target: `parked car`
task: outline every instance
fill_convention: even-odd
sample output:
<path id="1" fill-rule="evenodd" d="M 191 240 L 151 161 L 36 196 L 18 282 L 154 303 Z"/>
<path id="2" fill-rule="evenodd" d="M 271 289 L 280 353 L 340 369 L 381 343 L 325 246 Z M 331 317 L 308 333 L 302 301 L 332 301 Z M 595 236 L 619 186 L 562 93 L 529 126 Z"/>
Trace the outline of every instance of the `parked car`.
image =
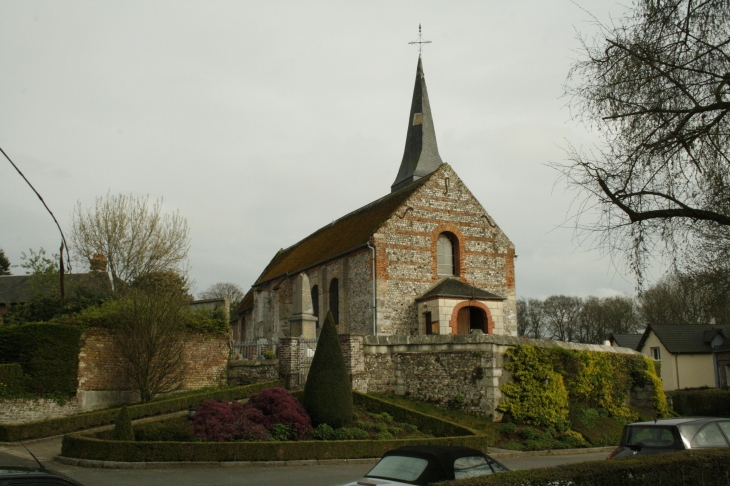
<path id="1" fill-rule="evenodd" d="M 478 450 L 465 447 L 451 446 L 406 446 L 386 452 L 379 462 L 362 478 L 344 486 L 423 485 L 427 485 L 441 481 L 486 475 L 508 471 L 509 469 L 484 453 Z"/>
<path id="2" fill-rule="evenodd" d="M 629 424 L 624 427 L 620 446 L 611 453 L 607 459 L 615 459 L 640 455 L 651 455 L 689 449 L 697 449 L 730 447 L 730 418 L 674 418 L 654 421 L 640 422 Z"/>
<path id="3" fill-rule="evenodd" d="M 0 486 L 19 486 L 32 485 L 55 486 L 84 486 L 72 479 L 45 469 L 41 469 L 18 466 L 0 466 Z"/>

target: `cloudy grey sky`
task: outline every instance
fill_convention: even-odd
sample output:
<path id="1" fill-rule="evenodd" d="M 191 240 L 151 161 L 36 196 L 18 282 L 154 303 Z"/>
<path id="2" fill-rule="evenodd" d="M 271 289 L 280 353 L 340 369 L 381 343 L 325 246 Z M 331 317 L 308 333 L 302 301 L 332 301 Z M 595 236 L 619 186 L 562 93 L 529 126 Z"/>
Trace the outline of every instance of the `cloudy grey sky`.
<path id="1" fill-rule="evenodd" d="M 164 210 L 179 210 L 191 226 L 190 272 L 200 292 L 212 283 L 231 280 L 247 290 L 274 254 L 342 215 L 388 193 L 402 158 L 418 51 L 407 43 L 417 38 L 418 23 L 432 44 L 424 49 L 423 60 L 440 151 L 517 247 L 517 296 L 542 297 L 558 293 L 601 296 L 633 291 L 634 282 L 616 271 L 608 259 L 576 241 L 565 223 L 574 194 L 566 192 L 547 162 L 563 160 L 566 144 L 591 145 L 592 135 L 571 120 L 561 88 L 578 47 L 576 32 L 593 33 L 589 12 L 602 20 L 623 15 L 625 8 L 614 0 L 482 1 L 255 2 L 235 1 L 1 1 L 0 6 L 0 144 L 38 189 L 68 234 L 72 210 L 77 201 L 87 205 L 108 192 L 164 198 Z M 7 161 L 0 160 L 0 244 L 13 264 L 19 264 L 21 250 L 59 248 L 59 234 L 44 208 Z"/>

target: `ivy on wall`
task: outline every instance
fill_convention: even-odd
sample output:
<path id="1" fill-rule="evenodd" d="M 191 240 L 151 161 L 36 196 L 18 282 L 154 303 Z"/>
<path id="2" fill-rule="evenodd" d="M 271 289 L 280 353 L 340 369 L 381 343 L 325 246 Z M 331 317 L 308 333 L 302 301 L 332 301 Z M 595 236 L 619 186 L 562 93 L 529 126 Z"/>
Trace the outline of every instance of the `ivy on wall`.
<path id="1" fill-rule="evenodd" d="M 652 359 L 643 356 L 572 350 L 557 347 L 541 348 L 528 345 L 520 345 L 508 349 L 506 353 L 509 359 L 503 367 L 514 375 L 512 381 L 501 386 L 505 399 L 498 409 L 509 414 L 518 422 L 542 426 L 558 425 L 567 419 L 570 404 L 579 404 L 593 408 L 605 409 L 610 416 L 627 421 L 638 419 L 638 414 L 625 405 L 633 386 L 649 383 L 654 387 L 653 406 L 656 416 L 665 417 L 670 414 L 662 386 Z"/>

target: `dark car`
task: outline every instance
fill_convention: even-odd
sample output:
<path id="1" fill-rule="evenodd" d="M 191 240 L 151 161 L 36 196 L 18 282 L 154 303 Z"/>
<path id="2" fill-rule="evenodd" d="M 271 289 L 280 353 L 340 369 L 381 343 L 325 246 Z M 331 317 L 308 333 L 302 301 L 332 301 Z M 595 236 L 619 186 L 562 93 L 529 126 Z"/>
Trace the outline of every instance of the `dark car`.
<path id="1" fill-rule="evenodd" d="M 623 432 L 620 446 L 609 455 L 607 459 L 615 459 L 640 455 L 650 455 L 690 449 L 721 448 L 730 447 L 730 418 L 676 418 L 634 423 L 625 426 Z"/>
<path id="2" fill-rule="evenodd" d="M 425 485 L 452 479 L 458 479 L 486 475 L 510 470 L 479 450 L 464 447 L 452 446 L 408 446 L 388 451 L 366 476 L 356 482 L 349 483 L 345 486 Z"/>
<path id="3" fill-rule="evenodd" d="M 17 466 L 8 467 L 6 466 L 0 466 L 0 486 L 63 486 L 84 486 L 72 479 L 48 470 Z"/>

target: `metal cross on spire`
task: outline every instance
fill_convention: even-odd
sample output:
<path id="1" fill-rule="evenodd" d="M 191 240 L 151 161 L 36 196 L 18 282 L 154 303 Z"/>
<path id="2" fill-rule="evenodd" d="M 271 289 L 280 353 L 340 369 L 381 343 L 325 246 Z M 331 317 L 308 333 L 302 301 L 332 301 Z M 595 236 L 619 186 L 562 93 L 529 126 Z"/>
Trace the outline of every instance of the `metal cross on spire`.
<path id="1" fill-rule="evenodd" d="M 419 24 L 419 36 L 417 41 L 413 41 L 408 43 L 412 45 L 415 44 L 419 45 L 418 46 L 419 52 L 419 57 L 421 56 L 422 50 L 424 44 L 429 44 L 431 43 L 430 39 L 429 41 L 424 41 L 422 37 L 421 26 L 421 24 Z"/>

